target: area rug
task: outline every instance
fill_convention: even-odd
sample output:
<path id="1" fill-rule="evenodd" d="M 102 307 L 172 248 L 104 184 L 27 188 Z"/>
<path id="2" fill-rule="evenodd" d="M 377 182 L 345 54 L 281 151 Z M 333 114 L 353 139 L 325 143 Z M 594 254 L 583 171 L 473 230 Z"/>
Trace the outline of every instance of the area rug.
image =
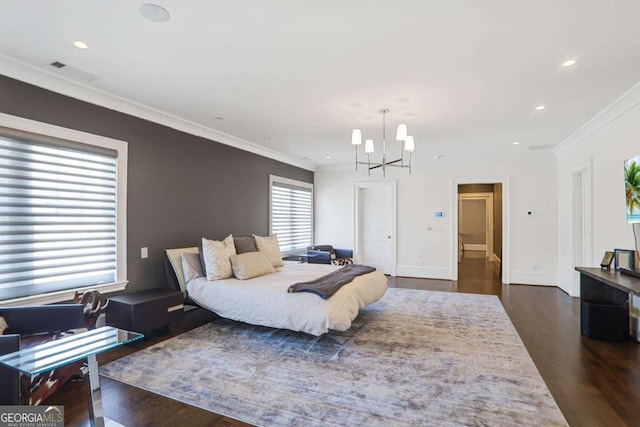
<path id="1" fill-rule="evenodd" d="M 101 375 L 192 405 L 258 426 L 387 426 L 402 425 L 565 426 L 566 422 L 497 297 L 491 296 L 390 288 L 380 301 L 362 310 L 351 329 L 345 332 L 331 332 L 320 337 L 256 326 L 220 319 L 101 367 Z"/>

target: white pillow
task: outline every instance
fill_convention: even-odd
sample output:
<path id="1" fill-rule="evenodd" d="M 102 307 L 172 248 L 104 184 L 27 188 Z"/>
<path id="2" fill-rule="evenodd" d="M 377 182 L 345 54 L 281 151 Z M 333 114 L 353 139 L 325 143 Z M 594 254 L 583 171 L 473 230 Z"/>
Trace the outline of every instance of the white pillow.
<path id="1" fill-rule="evenodd" d="M 258 251 L 264 253 L 270 261 L 273 267 L 280 267 L 284 265 L 281 255 L 277 237 L 277 234 L 272 234 L 271 236 L 265 237 L 254 235 L 253 236 L 255 240 Z"/>
<path id="2" fill-rule="evenodd" d="M 230 258 L 234 275 L 237 279 L 244 280 L 249 279 L 266 274 L 276 272 L 270 261 L 263 252 L 248 252 L 243 254 L 233 255 Z"/>
<path id="3" fill-rule="evenodd" d="M 236 254 L 232 235 L 228 235 L 223 241 L 216 241 L 202 238 L 202 246 L 206 277 L 209 281 L 224 279 L 233 277 L 233 273 L 229 257 Z"/>

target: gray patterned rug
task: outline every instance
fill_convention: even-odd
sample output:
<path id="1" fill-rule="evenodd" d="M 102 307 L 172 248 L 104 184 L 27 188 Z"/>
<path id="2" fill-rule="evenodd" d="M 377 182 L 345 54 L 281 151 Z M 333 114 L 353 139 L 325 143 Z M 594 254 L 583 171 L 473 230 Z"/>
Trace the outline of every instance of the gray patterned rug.
<path id="1" fill-rule="evenodd" d="M 566 423 L 497 297 L 491 296 L 390 288 L 383 299 L 363 310 L 349 331 L 328 333 L 319 338 L 300 333 L 253 326 L 221 319 L 100 367 L 102 375 L 202 408 L 255 425 L 351 426 L 408 425 L 558 426 Z"/>

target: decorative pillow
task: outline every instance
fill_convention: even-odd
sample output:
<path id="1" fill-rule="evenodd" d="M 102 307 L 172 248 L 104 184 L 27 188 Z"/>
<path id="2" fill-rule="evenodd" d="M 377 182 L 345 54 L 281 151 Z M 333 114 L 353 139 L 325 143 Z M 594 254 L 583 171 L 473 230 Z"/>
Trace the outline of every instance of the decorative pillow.
<path id="1" fill-rule="evenodd" d="M 234 276 L 238 279 L 243 280 L 249 279 L 266 274 L 276 272 L 270 261 L 264 253 L 260 252 L 247 252 L 239 255 L 232 255 L 230 258 Z"/>
<path id="2" fill-rule="evenodd" d="M 184 279 L 186 284 L 187 284 L 192 280 L 199 277 L 205 277 L 199 253 L 182 253 L 182 267 Z"/>
<path id="3" fill-rule="evenodd" d="M 263 252 L 267 257 L 270 261 L 274 267 L 279 267 L 284 265 L 281 255 L 277 237 L 277 234 L 273 234 L 271 236 L 265 237 L 253 235 L 258 251 Z"/>
<path id="4" fill-rule="evenodd" d="M 229 257 L 236 254 L 232 235 L 228 235 L 223 241 L 216 241 L 202 238 L 203 259 L 204 259 L 206 274 L 207 279 L 211 281 L 233 277 L 233 273 Z"/>
<path id="5" fill-rule="evenodd" d="M 240 254 L 250 252 L 254 252 L 258 251 L 256 246 L 255 239 L 251 236 L 247 236 L 245 237 L 234 237 L 234 243 L 237 254 Z"/>
<path id="6" fill-rule="evenodd" d="M 0 317 L 0 335 L 3 335 L 5 330 L 8 329 L 8 325 L 3 317 Z"/>

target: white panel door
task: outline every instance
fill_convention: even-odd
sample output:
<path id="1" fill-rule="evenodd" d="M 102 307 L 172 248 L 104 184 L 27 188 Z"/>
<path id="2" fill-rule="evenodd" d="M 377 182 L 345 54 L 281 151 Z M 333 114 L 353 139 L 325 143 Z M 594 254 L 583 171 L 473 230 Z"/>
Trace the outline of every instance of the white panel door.
<path id="1" fill-rule="evenodd" d="M 367 183 L 367 185 L 357 186 L 356 193 L 357 218 L 356 237 L 357 246 L 356 251 L 357 262 L 374 267 L 386 274 L 395 275 L 395 182 L 384 182 L 380 183 Z"/>

